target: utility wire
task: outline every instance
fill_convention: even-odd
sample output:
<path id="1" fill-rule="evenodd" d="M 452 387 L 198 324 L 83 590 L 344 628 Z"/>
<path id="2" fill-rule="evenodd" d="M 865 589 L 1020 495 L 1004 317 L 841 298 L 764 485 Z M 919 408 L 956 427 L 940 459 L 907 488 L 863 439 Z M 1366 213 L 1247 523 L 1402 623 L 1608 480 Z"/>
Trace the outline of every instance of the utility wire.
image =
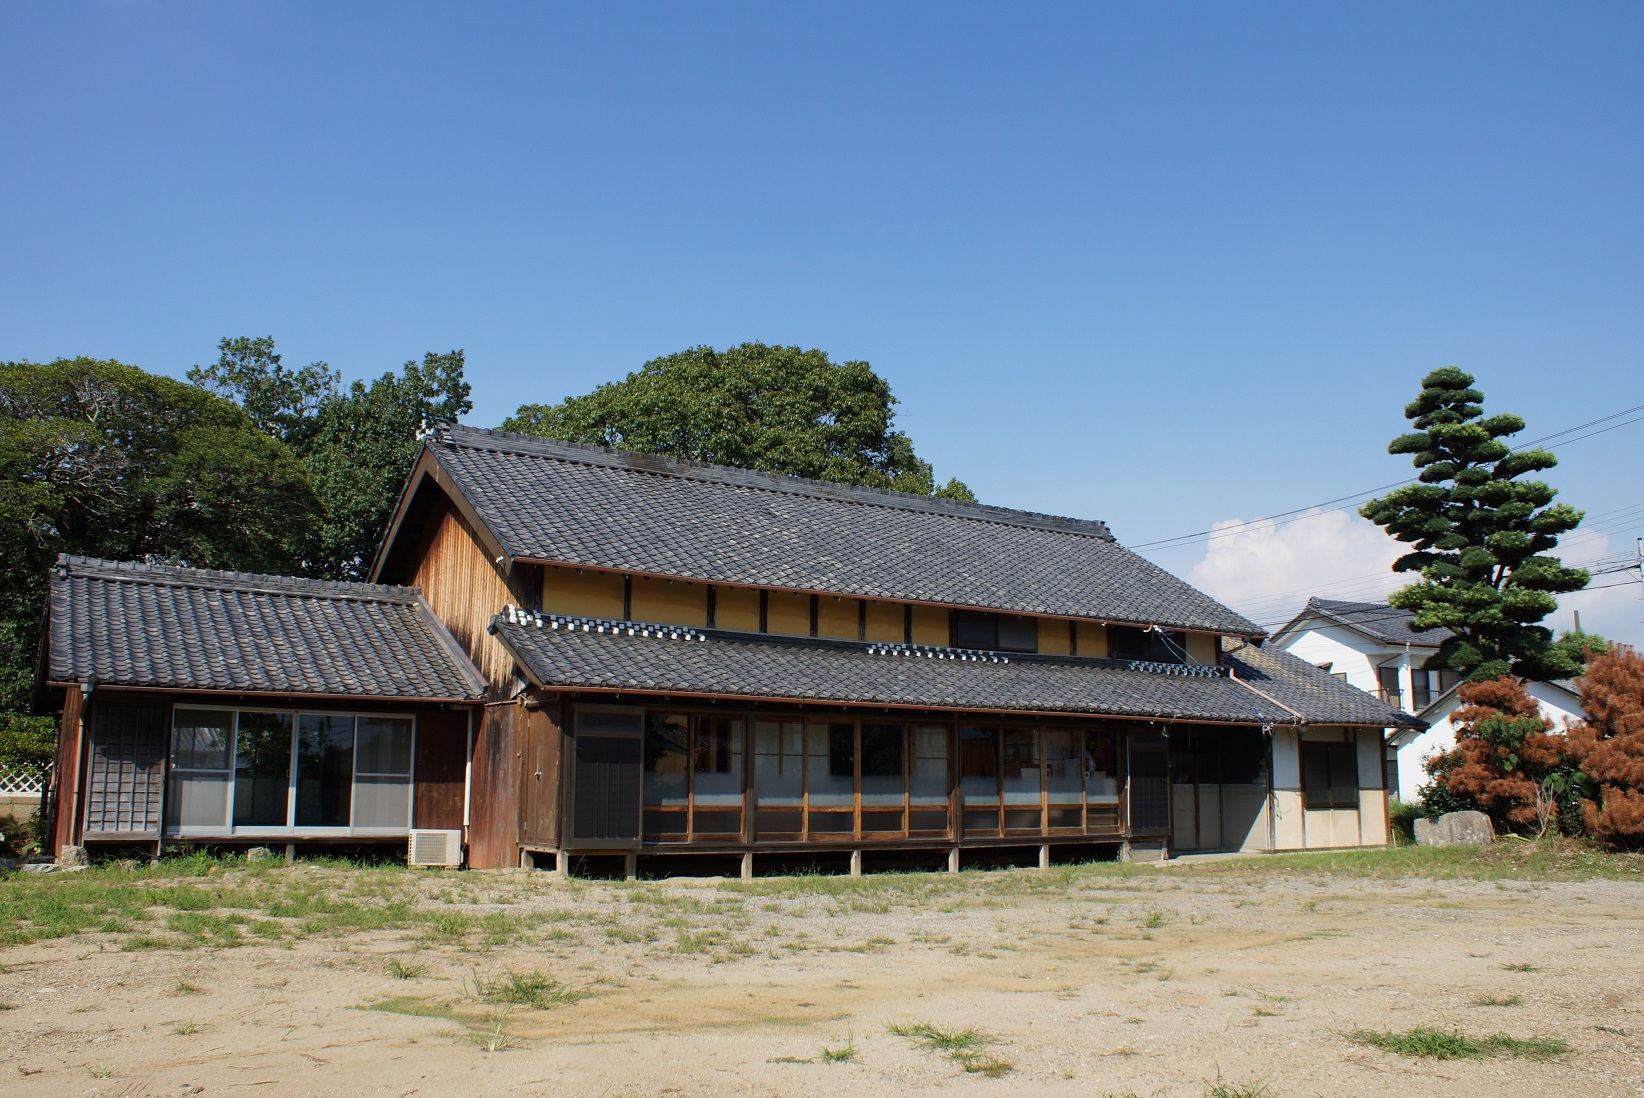
<path id="1" fill-rule="evenodd" d="M 1248 527 L 1270 522 L 1282 525 L 1306 517 L 1314 517 L 1308 512 L 1327 513 L 1342 509 L 1339 505 L 1394 488 L 1417 483 L 1416 477 L 1399 481 L 1269 516 L 1243 521 L 1223 527 L 1127 546 L 1133 551 L 1171 547 L 1200 539 L 1215 540 L 1232 535 Z M 1640 404 L 1527 442 L 1513 450 L 1522 451 L 1557 439 L 1563 445 L 1593 437 L 1621 427 L 1644 421 L 1644 415 L 1618 423 L 1612 421 L 1644 411 L 1644 404 Z M 1563 437 L 1602 424 L 1610 425 L 1572 438 Z"/>

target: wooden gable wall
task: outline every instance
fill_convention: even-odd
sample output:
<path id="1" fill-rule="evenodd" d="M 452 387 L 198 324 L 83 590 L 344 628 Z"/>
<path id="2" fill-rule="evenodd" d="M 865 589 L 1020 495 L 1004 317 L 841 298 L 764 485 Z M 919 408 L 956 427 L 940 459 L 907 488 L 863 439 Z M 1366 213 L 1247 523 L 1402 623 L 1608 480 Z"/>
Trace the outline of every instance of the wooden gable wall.
<path id="1" fill-rule="evenodd" d="M 486 632 L 491 619 L 509 604 L 534 606 L 537 566 L 521 567 L 533 573 L 530 584 L 510 585 L 487 554 L 474 530 L 454 508 L 442 502 L 428 520 L 429 531 L 408 582 L 420 588 L 432 609 L 471 658 L 495 694 L 513 672 L 513 660 L 497 640 Z M 529 589 L 532 594 L 523 598 L 514 586 Z"/>

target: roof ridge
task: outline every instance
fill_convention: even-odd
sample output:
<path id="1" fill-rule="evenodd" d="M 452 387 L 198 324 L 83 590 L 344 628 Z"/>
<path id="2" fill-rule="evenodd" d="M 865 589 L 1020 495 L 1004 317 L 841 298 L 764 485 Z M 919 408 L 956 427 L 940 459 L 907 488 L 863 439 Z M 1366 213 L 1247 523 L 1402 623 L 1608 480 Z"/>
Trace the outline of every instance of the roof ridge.
<path id="1" fill-rule="evenodd" d="M 417 587 L 199 568 L 189 566 L 138 561 L 123 561 L 60 553 L 54 568 L 66 577 L 71 574 L 94 575 L 100 578 L 183 587 L 229 589 L 258 593 L 410 604 L 420 595 Z"/>
<path id="2" fill-rule="evenodd" d="M 514 453 L 732 486 L 908 511 L 942 514 L 975 521 L 1077 534 L 1117 543 L 1104 520 L 1084 519 L 834 482 L 677 458 L 457 424 L 443 425 L 429 436 L 429 440 L 474 449 Z"/>

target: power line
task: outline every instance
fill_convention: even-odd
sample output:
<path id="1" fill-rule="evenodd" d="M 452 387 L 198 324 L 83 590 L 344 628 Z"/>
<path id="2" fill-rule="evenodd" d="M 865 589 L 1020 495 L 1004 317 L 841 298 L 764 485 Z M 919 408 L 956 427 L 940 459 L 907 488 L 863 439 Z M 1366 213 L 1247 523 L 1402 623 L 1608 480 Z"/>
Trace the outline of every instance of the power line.
<path id="1" fill-rule="evenodd" d="M 1127 546 L 1133 551 L 1171 547 L 1200 539 L 1215 540 L 1230 536 L 1248 527 L 1271 522 L 1279 525 L 1344 509 L 1340 505 L 1391 489 L 1417 483 L 1417 477 L 1407 479 L 1273 515 L 1243 521 L 1218 528 Z M 1644 415 L 1618 423 L 1612 421 L 1644 410 L 1644 403 L 1529 441 L 1513 450 L 1522 451 L 1557 439 L 1564 445 L 1596 436 L 1615 429 L 1644 421 Z M 1606 423 L 1610 425 L 1569 439 L 1564 436 Z"/>

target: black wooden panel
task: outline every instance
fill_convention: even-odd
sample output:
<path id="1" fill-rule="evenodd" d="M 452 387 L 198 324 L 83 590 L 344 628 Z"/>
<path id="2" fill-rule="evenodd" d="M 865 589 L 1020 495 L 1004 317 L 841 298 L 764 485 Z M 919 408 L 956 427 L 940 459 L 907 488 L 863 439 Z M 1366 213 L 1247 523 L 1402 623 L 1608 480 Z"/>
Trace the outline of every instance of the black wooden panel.
<path id="1" fill-rule="evenodd" d="M 576 840 L 639 841 L 641 783 L 641 739 L 631 736 L 611 736 L 583 733 L 575 737 L 575 757 L 573 833 Z"/>
<path id="2" fill-rule="evenodd" d="M 1169 828 L 1169 799 L 1167 754 L 1163 738 L 1133 736 L 1130 743 L 1129 802 L 1131 831 L 1161 831 Z"/>
<path id="3" fill-rule="evenodd" d="M 85 827 L 85 835 L 92 838 L 102 835 L 159 835 L 164 762 L 169 704 L 96 699 L 91 708 Z"/>

